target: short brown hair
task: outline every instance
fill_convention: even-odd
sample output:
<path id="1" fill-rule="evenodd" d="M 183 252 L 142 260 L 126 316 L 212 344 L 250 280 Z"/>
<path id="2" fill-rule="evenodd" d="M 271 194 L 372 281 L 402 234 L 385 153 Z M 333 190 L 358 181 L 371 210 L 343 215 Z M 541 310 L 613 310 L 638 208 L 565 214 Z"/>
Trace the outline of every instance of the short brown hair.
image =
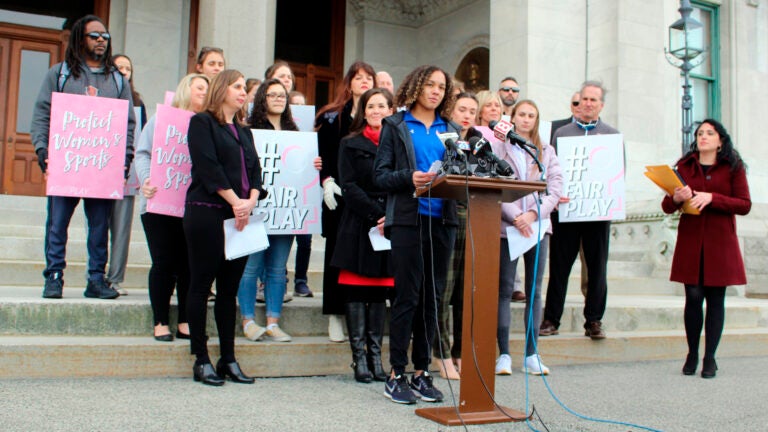
<path id="1" fill-rule="evenodd" d="M 227 91 L 228 87 L 244 76 L 241 72 L 233 69 L 227 69 L 216 75 L 211 81 L 205 102 L 205 110 L 211 114 L 221 124 L 227 123 L 222 107 L 227 95 Z M 244 122 L 244 115 L 243 110 L 239 110 L 235 115 L 235 120 L 241 124 Z"/>

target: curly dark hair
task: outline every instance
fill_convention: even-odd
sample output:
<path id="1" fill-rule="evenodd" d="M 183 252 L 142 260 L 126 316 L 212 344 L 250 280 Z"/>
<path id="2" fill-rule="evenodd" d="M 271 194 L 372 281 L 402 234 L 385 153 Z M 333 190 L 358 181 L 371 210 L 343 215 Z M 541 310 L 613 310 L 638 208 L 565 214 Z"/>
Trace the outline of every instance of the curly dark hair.
<path id="1" fill-rule="evenodd" d="M 436 111 L 442 118 L 450 118 L 454 101 L 453 90 L 453 83 L 451 75 L 440 67 L 432 65 L 424 65 L 417 68 L 408 74 L 396 92 L 395 99 L 396 107 L 405 106 L 410 110 L 416 102 L 422 91 L 426 82 L 433 73 L 437 71 L 441 72 L 445 77 L 446 84 L 444 97 L 436 109 Z"/>
<path id="2" fill-rule="evenodd" d="M 721 147 L 718 151 L 716 157 L 717 162 L 728 164 L 732 172 L 742 167 L 746 170 L 746 165 L 738 152 L 733 145 L 731 138 L 724 126 L 716 120 L 708 118 L 703 120 L 696 129 L 694 135 L 694 139 L 690 146 L 689 152 L 685 154 L 681 160 L 691 155 L 698 152 L 697 141 L 696 137 L 700 128 L 705 124 L 708 124 L 714 128 L 720 139 L 721 143 Z"/>
<path id="3" fill-rule="evenodd" d="M 271 79 L 266 79 L 258 88 L 254 97 L 252 112 L 248 122 L 252 128 L 259 129 L 273 129 L 272 125 L 269 121 L 268 117 L 267 98 L 267 93 L 269 88 L 274 85 L 278 85 L 286 92 L 286 106 L 280 118 L 280 128 L 283 130 L 294 131 L 298 131 L 298 128 L 294 121 L 291 113 L 290 106 L 287 96 L 288 92 L 283 85 L 278 79 L 273 78 Z"/>
<path id="4" fill-rule="evenodd" d="M 85 52 L 86 42 L 85 29 L 88 23 L 95 21 L 100 22 L 106 28 L 103 21 L 97 16 L 89 14 L 82 17 L 75 22 L 72 27 L 67 48 L 65 54 L 65 61 L 69 67 L 71 76 L 79 79 L 81 66 L 85 64 Z M 108 71 L 115 67 L 112 58 L 112 47 L 111 40 L 107 40 L 107 47 L 104 56 L 103 62 L 106 69 Z"/>

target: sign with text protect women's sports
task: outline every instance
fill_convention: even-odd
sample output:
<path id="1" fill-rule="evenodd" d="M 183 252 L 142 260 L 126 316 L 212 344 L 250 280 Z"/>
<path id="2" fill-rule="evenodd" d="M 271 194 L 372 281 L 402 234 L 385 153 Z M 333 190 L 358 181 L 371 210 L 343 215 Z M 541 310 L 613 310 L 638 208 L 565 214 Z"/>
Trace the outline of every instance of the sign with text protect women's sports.
<path id="1" fill-rule="evenodd" d="M 191 172 L 192 162 L 189 154 L 188 139 L 188 132 L 190 120 L 195 113 L 165 105 L 157 104 L 156 121 L 154 130 L 150 170 L 150 185 L 157 187 L 157 191 L 153 197 L 147 200 L 147 212 L 177 217 L 183 217 L 184 213 L 186 194 L 191 182 Z"/>
<path id="2" fill-rule="evenodd" d="M 563 171 L 563 196 L 569 198 L 570 202 L 559 204 L 558 209 L 560 222 L 624 220 L 626 216 L 625 179 L 623 135 L 619 134 L 563 137 L 558 138 L 558 158 Z"/>
<path id="3" fill-rule="evenodd" d="M 48 149 L 49 161 L 46 194 L 50 196 L 63 196 L 89 198 L 122 199 L 125 180 L 125 160 L 129 102 L 125 100 L 54 92 L 51 98 L 51 108 Z"/>
<path id="4" fill-rule="evenodd" d="M 256 149 L 261 163 L 263 187 L 270 193 L 267 198 L 259 201 L 253 213 L 266 215 L 264 222 L 268 234 L 321 234 L 321 218 L 322 190 L 319 183 L 319 174 L 313 165 L 313 159 L 318 156 L 317 135 L 313 132 L 301 132 L 252 129 Z"/>

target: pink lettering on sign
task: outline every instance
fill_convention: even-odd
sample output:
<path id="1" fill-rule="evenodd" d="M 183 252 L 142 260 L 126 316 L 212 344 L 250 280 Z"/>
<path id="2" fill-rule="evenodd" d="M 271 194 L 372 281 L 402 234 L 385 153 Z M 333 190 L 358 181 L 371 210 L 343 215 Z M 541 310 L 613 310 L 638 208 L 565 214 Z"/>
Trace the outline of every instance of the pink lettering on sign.
<path id="1" fill-rule="evenodd" d="M 128 123 L 128 100 L 59 93 L 52 93 L 48 150 L 49 154 L 48 173 L 46 192 L 48 196 L 63 196 L 93 198 L 122 199 L 123 195 L 127 127 Z"/>
<path id="2" fill-rule="evenodd" d="M 159 188 L 153 198 L 147 200 L 147 212 L 179 217 L 184 215 L 186 193 L 191 181 L 191 159 L 189 154 L 188 141 L 187 137 L 190 119 L 194 112 L 179 109 L 164 105 L 157 105 L 155 131 L 154 129 L 150 174 L 150 184 Z"/>

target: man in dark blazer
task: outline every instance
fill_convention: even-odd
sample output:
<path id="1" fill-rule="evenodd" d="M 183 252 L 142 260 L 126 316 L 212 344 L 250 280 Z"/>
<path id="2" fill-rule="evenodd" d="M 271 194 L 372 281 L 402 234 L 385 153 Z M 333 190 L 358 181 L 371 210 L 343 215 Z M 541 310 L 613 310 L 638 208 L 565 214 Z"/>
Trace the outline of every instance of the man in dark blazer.
<path id="1" fill-rule="evenodd" d="M 580 99 L 580 92 L 575 92 L 572 96 L 570 105 L 570 109 L 573 114 L 568 118 L 553 121 L 551 125 L 550 144 L 554 146 L 556 150 L 556 143 L 553 143 L 552 139 L 557 129 L 573 122 L 575 116 L 576 118 L 578 114 L 578 110 Z"/>

